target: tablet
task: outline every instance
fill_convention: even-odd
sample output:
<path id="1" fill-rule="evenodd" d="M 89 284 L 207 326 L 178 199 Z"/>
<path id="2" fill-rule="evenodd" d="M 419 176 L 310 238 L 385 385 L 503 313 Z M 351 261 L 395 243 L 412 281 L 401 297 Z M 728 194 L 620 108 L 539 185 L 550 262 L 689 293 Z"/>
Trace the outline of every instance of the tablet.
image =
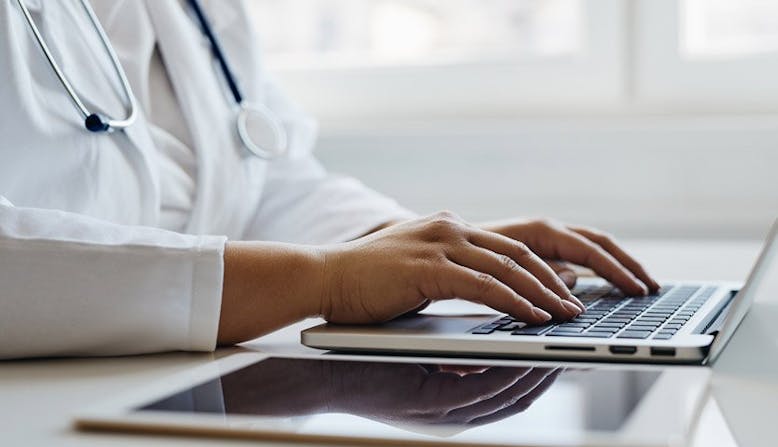
<path id="1" fill-rule="evenodd" d="M 674 366 L 600 365 L 536 362 L 327 355 L 286 357 L 241 353 L 207 364 L 85 410 L 74 421 L 79 429 L 246 438 L 262 440 L 370 445 L 579 446 L 599 445 L 670 446 L 684 444 L 704 397 L 709 372 L 707 368 Z"/>

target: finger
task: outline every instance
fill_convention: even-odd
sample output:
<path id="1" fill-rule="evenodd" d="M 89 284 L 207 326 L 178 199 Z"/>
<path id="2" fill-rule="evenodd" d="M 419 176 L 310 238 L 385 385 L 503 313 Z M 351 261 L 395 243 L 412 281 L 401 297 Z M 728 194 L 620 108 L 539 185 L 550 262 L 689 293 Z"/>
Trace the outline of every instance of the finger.
<path id="1" fill-rule="evenodd" d="M 485 399 L 477 403 L 451 411 L 446 419 L 450 419 L 450 421 L 460 421 L 463 423 L 470 423 L 474 420 L 488 416 L 501 410 L 512 406 L 541 384 L 548 376 L 557 369 L 551 368 L 534 368 L 526 374 L 519 380 L 515 384 L 489 399 Z"/>
<path id="2" fill-rule="evenodd" d="M 469 421 L 471 425 L 482 425 L 498 421 L 527 410 L 531 405 L 551 387 L 563 370 L 564 369 L 556 369 L 550 371 L 539 384 L 513 404 L 497 411 L 489 415 Z"/>
<path id="3" fill-rule="evenodd" d="M 456 251 L 449 254 L 449 259 L 458 264 L 491 275 L 537 306 L 548 312 L 556 319 L 569 319 L 581 313 L 581 309 L 571 302 L 563 299 L 543 284 L 508 255 L 496 253 L 487 249 L 468 244 Z"/>
<path id="4" fill-rule="evenodd" d="M 556 240 L 555 248 L 557 257 L 564 260 L 591 268 L 596 273 L 616 286 L 626 293 L 632 295 L 645 295 L 648 291 L 645 285 L 641 282 L 628 270 L 623 266 L 611 255 L 598 245 L 583 236 L 568 229 L 555 230 L 553 236 Z"/>
<path id="5" fill-rule="evenodd" d="M 428 300 L 428 299 L 423 302 L 417 307 L 407 312 L 401 316 L 412 316 L 417 314 L 425 309 L 431 304 L 431 300 Z"/>
<path id="6" fill-rule="evenodd" d="M 436 270 L 438 289 L 446 296 L 457 297 L 471 301 L 484 304 L 496 310 L 510 315 L 528 324 L 541 324 L 551 320 L 552 316 L 545 311 L 536 307 L 526 299 L 488 273 L 480 272 L 453 262 L 449 262 L 446 268 Z"/>
<path id="7" fill-rule="evenodd" d="M 642 265 L 625 251 L 610 237 L 598 231 L 581 227 L 571 227 L 570 229 L 599 245 L 609 253 L 624 266 L 628 269 L 652 291 L 657 291 L 660 287 L 657 281 L 649 275 Z"/>
<path id="8" fill-rule="evenodd" d="M 555 272 L 570 290 L 574 288 L 577 282 L 578 276 L 576 272 L 565 262 L 551 261 L 546 261 L 547 263 Z"/>
<path id="9" fill-rule="evenodd" d="M 499 234 L 475 228 L 468 236 L 468 240 L 475 245 L 509 257 L 529 272 L 547 288 L 554 292 L 561 299 L 574 303 L 581 311 L 585 310 L 583 304 L 576 298 L 572 294 L 556 273 L 539 257 L 523 243 Z"/>
<path id="10" fill-rule="evenodd" d="M 511 387 L 529 372 L 530 368 L 493 367 L 480 374 L 459 375 L 454 373 L 440 372 L 429 374 L 420 385 L 418 393 L 419 403 L 424 408 L 439 408 L 446 412 L 451 409 L 471 405 L 494 396 Z"/>
<path id="11" fill-rule="evenodd" d="M 442 365 L 437 365 L 436 370 L 440 372 L 445 372 L 454 373 L 460 375 L 475 374 L 479 374 L 489 369 L 490 368 L 485 366 L 465 365 L 456 365 L 440 364 Z"/>

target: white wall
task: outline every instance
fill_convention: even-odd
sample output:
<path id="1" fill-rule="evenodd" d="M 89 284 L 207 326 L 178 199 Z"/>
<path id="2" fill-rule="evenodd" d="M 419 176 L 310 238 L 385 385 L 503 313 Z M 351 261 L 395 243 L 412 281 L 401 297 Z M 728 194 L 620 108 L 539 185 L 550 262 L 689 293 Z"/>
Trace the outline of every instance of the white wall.
<path id="1" fill-rule="evenodd" d="M 331 170 L 356 176 L 369 185 L 396 198 L 405 205 L 421 213 L 447 208 L 475 221 L 514 215 L 548 216 L 602 227 L 623 237 L 709 237 L 760 238 L 778 214 L 778 116 L 764 116 L 650 117 L 601 116 L 594 118 L 535 118 L 474 122 L 404 123 L 399 122 L 340 127 L 335 123 L 323 125 L 318 155 Z"/>

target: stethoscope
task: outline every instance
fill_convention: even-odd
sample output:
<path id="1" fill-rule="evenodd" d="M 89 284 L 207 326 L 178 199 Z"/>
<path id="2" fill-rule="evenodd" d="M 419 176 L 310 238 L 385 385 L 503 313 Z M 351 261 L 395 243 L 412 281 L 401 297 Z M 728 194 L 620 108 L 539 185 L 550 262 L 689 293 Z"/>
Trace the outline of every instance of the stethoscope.
<path id="1" fill-rule="evenodd" d="M 212 30 L 209 22 L 200 5 L 198 0 L 187 0 L 191 7 L 210 46 L 237 107 L 237 117 L 236 122 L 237 132 L 243 146 L 252 154 L 262 159 L 273 159 L 287 154 L 287 135 L 282 125 L 272 112 L 264 105 L 250 103 L 245 100 L 220 44 Z M 137 103 L 124 70 L 109 40 L 88 0 L 79 0 L 111 60 L 114 69 L 120 80 L 124 98 L 128 105 L 127 117 L 123 119 L 115 119 L 90 111 L 85 105 L 55 60 L 23 0 L 16 0 L 37 42 L 53 71 L 67 93 L 71 101 L 84 120 L 84 127 L 91 132 L 108 132 L 125 129 L 133 125 L 137 118 Z"/>

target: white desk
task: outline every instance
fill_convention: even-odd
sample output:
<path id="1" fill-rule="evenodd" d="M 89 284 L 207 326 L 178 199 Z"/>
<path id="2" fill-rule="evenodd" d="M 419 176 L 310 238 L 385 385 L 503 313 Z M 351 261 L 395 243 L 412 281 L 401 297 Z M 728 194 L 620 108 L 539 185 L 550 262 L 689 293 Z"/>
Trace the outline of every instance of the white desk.
<path id="1" fill-rule="evenodd" d="M 81 433 L 70 429 L 70 414 L 86 405 L 104 398 L 117 390 L 131 389 L 170 374 L 230 353 L 229 349 L 212 354 L 192 354 L 178 353 L 127 358 L 18 361 L 0 363 L 0 446 L 94 446 L 257 445 L 250 443 L 183 438 Z M 705 446 L 734 445 L 728 426 L 742 446 L 775 445 L 778 438 L 778 423 L 773 422 L 778 412 L 778 338 L 770 324 L 778 319 L 778 297 L 771 301 L 757 303 L 715 369 L 711 397 L 702 417 L 696 435 L 695 445 Z M 705 279 L 740 280 L 744 279 L 759 249 L 759 242 L 731 242 L 633 241 L 627 244 L 658 277 L 665 279 Z M 299 345 L 299 330 L 318 322 L 312 319 L 246 344 L 249 348 L 269 352 L 319 352 Z"/>

